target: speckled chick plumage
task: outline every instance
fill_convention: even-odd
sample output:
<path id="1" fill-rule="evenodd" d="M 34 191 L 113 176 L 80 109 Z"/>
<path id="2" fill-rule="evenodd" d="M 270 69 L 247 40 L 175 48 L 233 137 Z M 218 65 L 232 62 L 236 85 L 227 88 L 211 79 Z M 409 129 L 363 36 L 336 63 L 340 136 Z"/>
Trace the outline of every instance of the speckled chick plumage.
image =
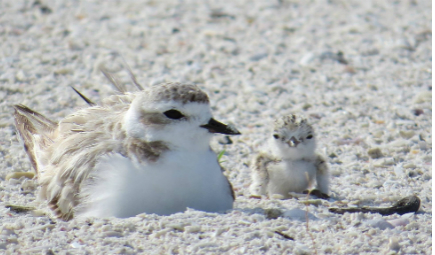
<path id="1" fill-rule="evenodd" d="M 252 183 L 250 187 L 251 196 L 258 197 L 263 195 L 268 196 L 278 195 L 285 198 L 289 197 L 291 192 L 300 193 L 306 190 L 317 189 L 324 194 L 329 194 L 329 172 L 325 160 L 319 155 L 315 153 L 316 145 L 316 139 L 313 127 L 308 123 L 307 119 L 293 114 L 277 118 L 275 121 L 272 134 L 270 137 L 269 146 L 267 150 L 259 152 L 254 158 L 251 165 L 252 171 Z"/>

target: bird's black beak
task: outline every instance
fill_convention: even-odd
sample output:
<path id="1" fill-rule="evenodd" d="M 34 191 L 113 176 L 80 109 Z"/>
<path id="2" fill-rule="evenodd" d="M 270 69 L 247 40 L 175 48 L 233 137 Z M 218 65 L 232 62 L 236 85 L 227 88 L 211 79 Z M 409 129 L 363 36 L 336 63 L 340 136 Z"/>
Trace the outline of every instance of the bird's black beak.
<path id="1" fill-rule="evenodd" d="M 203 125 L 201 125 L 202 128 L 206 128 L 210 133 L 218 133 L 230 135 L 240 135 L 241 133 L 235 128 L 229 125 L 226 125 L 220 122 L 215 120 L 216 119 L 211 118 L 207 124 Z"/>

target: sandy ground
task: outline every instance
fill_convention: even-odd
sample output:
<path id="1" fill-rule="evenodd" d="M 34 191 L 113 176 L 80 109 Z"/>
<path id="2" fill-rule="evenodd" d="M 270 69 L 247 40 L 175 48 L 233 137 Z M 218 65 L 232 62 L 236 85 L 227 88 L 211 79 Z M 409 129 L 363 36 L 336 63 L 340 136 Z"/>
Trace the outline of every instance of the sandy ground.
<path id="1" fill-rule="evenodd" d="M 289 1 L 162 1 L 53 1 L 0 0 L 0 253 L 5 254 L 263 254 L 432 254 L 432 92 L 431 1 L 347 1 L 337 0 Z M 215 117 L 225 122 L 232 122 L 244 135 L 232 138 L 233 144 L 225 145 L 220 135 L 213 139 L 212 148 L 216 151 L 225 151 L 223 166 L 236 191 L 237 198 L 233 210 L 225 214 L 207 213 L 191 210 L 169 216 L 143 215 L 127 219 L 90 219 L 85 222 L 73 221 L 63 222 L 45 214 L 47 210 L 44 204 L 36 201 L 37 182 L 26 178 L 6 180 L 8 173 L 32 170 L 13 125 L 11 105 L 22 103 L 56 120 L 86 105 L 68 86 L 74 86 L 96 102 L 112 93 L 111 86 L 97 68 L 102 62 L 127 82 L 128 78 L 114 52 L 122 54 L 142 84 L 153 84 L 165 81 L 179 81 L 197 84 L 209 94 Z M 331 199 L 327 201 L 314 200 L 307 206 L 303 204 L 305 198 L 282 200 L 249 198 L 250 170 L 248 164 L 255 153 L 271 134 L 271 125 L 274 118 L 287 113 L 304 114 L 312 122 L 319 140 L 318 151 L 326 157 L 331 170 Z M 378 214 L 353 214 L 337 215 L 329 212 L 328 207 L 347 206 L 388 206 L 402 197 L 414 194 L 418 195 L 423 203 L 417 214 L 382 216 Z M 33 213 L 17 213 L 5 208 L 9 204 L 38 207 Z M 367 151 L 378 147 L 384 156 L 373 160 Z M 267 209 L 277 209 L 283 214 L 275 219 Z M 276 231 L 291 236 L 293 240 L 280 236 Z"/>

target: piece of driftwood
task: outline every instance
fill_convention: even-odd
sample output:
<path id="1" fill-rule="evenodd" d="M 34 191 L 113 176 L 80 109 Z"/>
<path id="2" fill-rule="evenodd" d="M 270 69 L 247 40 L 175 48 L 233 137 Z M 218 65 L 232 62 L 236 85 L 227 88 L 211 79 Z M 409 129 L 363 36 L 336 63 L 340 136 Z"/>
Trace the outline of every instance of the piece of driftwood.
<path id="1" fill-rule="evenodd" d="M 402 199 L 395 203 L 393 206 L 384 208 L 371 207 L 349 208 L 329 208 L 329 211 L 335 213 L 339 214 L 343 214 L 346 212 L 353 213 L 357 212 L 370 213 L 378 213 L 382 215 L 389 215 L 397 213 L 397 214 L 402 215 L 407 213 L 416 212 L 418 211 L 421 203 L 421 201 L 418 197 L 413 195 L 414 196 L 409 196 Z"/>

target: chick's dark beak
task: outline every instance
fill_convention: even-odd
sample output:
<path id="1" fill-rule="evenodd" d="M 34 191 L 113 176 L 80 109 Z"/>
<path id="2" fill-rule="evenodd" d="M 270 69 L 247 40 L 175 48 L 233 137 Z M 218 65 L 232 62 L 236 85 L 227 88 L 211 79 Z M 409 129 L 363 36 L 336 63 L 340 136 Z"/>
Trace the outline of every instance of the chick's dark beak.
<path id="1" fill-rule="evenodd" d="M 288 145 L 291 147 L 297 147 L 297 145 L 301 142 L 299 141 L 293 136 L 288 142 Z"/>
<path id="2" fill-rule="evenodd" d="M 218 133 L 230 135 L 240 135 L 241 133 L 235 128 L 229 125 L 226 125 L 220 122 L 215 120 L 216 119 L 211 118 L 207 124 L 203 125 L 201 125 L 202 128 L 206 128 L 210 133 Z"/>

